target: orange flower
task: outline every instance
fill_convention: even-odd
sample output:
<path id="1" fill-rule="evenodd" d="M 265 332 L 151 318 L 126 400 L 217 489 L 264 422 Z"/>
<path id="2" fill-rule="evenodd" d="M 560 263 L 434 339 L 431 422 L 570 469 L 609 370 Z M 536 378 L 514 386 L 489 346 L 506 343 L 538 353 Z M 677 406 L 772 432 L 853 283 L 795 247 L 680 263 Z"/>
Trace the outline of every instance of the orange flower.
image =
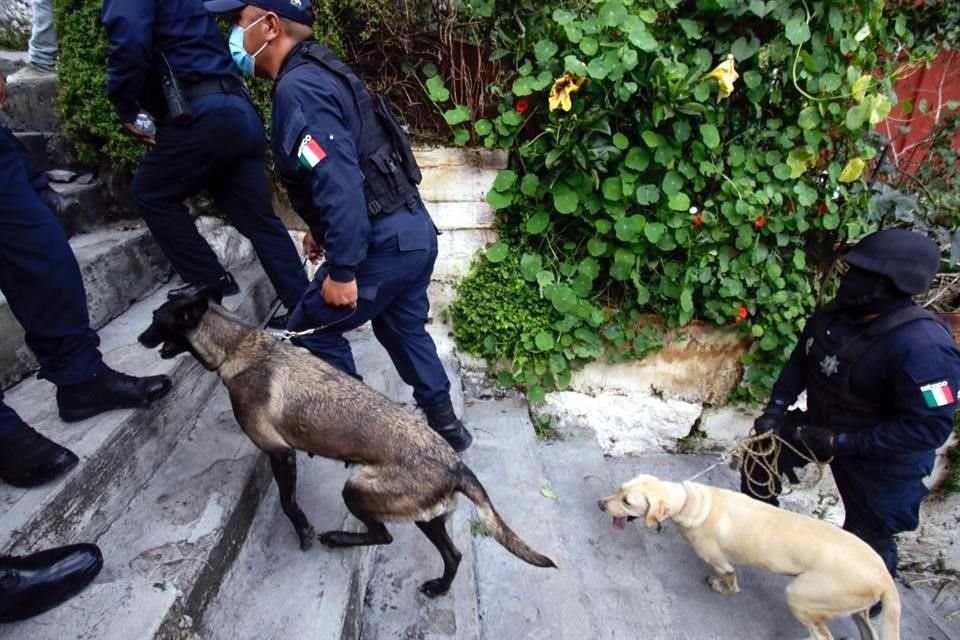
<path id="1" fill-rule="evenodd" d="M 766 219 L 764 215 L 759 215 L 754 222 L 754 226 L 759 229 L 766 225 Z"/>
<path id="2" fill-rule="evenodd" d="M 694 216 L 694 220 L 693 222 L 694 226 L 699 227 L 703 225 L 703 221 L 701 215 L 699 213 Z"/>
<path id="3" fill-rule="evenodd" d="M 520 113 L 524 113 L 528 110 L 529 106 L 527 100 L 521 99 L 516 102 L 515 107 L 516 111 Z"/>
<path id="4" fill-rule="evenodd" d="M 748 312 L 745 306 L 741 305 L 738 309 L 737 314 L 737 321 L 743 320 L 748 317 Z"/>
<path id="5" fill-rule="evenodd" d="M 817 211 L 820 216 L 826 215 L 827 211 L 827 206 L 823 202 L 817 204 Z"/>

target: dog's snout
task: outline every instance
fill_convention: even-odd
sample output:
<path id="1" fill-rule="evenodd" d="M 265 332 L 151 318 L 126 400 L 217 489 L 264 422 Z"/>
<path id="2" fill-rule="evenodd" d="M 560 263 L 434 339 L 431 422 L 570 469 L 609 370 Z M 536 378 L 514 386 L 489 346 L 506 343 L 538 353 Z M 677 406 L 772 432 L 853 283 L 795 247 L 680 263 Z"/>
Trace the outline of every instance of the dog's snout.
<path id="1" fill-rule="evenodd" d="M 600 499 L 599 501 L 598 499 L 598 507 L 601 511 L 605 511 L 605 504 L 604 499 Z"/>

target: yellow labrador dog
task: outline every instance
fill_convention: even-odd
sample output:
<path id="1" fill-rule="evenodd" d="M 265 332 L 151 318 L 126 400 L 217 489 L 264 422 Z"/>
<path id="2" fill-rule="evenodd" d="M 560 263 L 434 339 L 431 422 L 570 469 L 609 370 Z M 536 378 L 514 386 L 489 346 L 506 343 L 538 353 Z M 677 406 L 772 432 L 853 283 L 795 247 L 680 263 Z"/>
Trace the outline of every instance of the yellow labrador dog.
<path id="1" fill-rule="evenodd" d="M 786 601 L 792 613 L 810 632 L 809 640 L 833 640 L 826 622 L 845 615 L 852 615 L 863 640 L 877 640 L 866 612 L 876 601 L 882 602 L 881 640 L 899 640 L 900 602 L 896 586 L 879 555 L 857 537 L 829 523 L 777 508 L 736 492 L 691 482 L 668 482 L 649 475 L 641 475 L 621 486 L 616 493 L 599 501 L 600 509 L 611 515 L 615 528 L 622 529 L 628 519 L 643 518 L 649 528 L 671 518 L 698 556 L 717 572 L 707 580 L 711 587 L 721 593 L 738 593 L 735 565 L 760 567 L 775 573 L 797 577 L 786 587 Z"/>

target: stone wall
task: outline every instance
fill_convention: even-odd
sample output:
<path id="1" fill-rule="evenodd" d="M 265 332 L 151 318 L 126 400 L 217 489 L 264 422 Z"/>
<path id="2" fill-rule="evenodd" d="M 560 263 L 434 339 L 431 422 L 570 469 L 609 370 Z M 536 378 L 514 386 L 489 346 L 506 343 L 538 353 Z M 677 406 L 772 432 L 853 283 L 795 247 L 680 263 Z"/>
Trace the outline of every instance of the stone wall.
<path id="1" fill-rule="evenodd" d="M 29 0 L 2 0 L 0 3 L 0 33 L 9 30 L 24 34 L 29 34 L 30 29 L 31 11 Z"/>

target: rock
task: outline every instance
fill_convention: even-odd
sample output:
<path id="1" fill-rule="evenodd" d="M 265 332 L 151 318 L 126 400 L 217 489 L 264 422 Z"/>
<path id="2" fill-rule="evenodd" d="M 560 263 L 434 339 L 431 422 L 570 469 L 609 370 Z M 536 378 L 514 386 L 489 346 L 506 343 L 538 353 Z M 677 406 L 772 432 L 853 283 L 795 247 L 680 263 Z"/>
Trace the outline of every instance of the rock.
<path id="1" fill-rule="evenodd" d="M 14 130 L 49 131 L 59 131 L 60 124 L 56 112 L 55 103 L 59 90 L 57 73 L 36 72 L 32 67 L 23 67 L 7 79 L 7 100 L 4 106 L 4 112 Z"/>
<path id="2" fill-rule="evenodd" d="M 46 171 L 46 175 L 51 181 L 59 183 L 71 183 L 76 179 L 78 174 L 72 171 L 60 169 L 53 169 Z M 80 184 L 89 184 L 92 180 L 92 175 L 90 175 L 90 180 Z"/>
<path id="3" fill-rule="evenodd" d="M 603 393 L 644 394 L 654 393 L 688 402 L 716 405 L 724 404 L 731 392 L 741 380 L 743 369 L 740 358 L 750 345 L 750 338 L 730 327 L 717 327 L 708 323 L 695 322 L 665 337 L 666 344 L 661 350 L 638 361 L 612 364 L 600 361 L 590 363 L 574 375 L 570 387 L 574 391 L 595 394 Z"/>
<path id="4" fill-rule="evenodd" d="M 636 393 L 619 395 L 603 394 L 595 397 L 575 392 L 558 392 L 547 394 L 542 412 L 556 417 L 560 429 L 567 429 L 588 427 L 593 429 L 600 445 L 606 455 L 619 456 L 675 449 L 678 440 L 687 436 L 702 411 L 701 405 L 675 399 L 660 398 L 653 395 Z"/>

